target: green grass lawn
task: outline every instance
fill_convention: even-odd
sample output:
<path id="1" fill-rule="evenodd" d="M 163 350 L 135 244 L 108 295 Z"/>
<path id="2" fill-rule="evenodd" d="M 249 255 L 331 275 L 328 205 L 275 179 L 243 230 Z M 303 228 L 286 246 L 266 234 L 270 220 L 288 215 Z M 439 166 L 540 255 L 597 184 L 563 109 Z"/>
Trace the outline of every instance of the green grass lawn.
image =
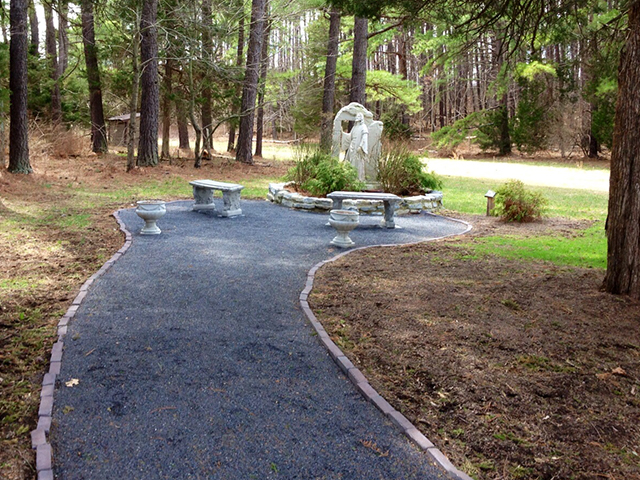
<path id="1" fill-rule="evenodd" d="M 547 216 L 591 220 L 595 222 L 592 226 L 570 238 L 558 235 L 547 235 L 535 237 L 500 236 L 480 238 L 473 246 L 478 254 L 496 254 L 511 258 L 533 259 L 549 261 L 561 265 L 568 265 L 602 269 L 606 268 L 606 256 L 607 246 L 603 223 L 606 218 L 608 193 L 582 190 L 546 187 L 533 188 L 542 191 L 549 201 L 547 212 Z M 444 205 L 446 209 L 458 212 L 472 214 L 486 214 L 486 199 L 484 195 L 489 189 L 494 190 L 501 186 L 502 182 L 490 179 L 478 179 L 463 177 L 444 176 Z"/>

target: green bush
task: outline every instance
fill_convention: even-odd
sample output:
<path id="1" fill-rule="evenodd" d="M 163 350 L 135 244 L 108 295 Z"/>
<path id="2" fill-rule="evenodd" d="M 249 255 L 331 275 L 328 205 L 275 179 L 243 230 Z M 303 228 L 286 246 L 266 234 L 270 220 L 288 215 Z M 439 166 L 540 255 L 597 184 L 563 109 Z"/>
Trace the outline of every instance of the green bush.
<path id="1" fill-rule="evenodd" d="M 419 157 L 413 154 L 403 147 L 395 146 L 381 156 L 379 164 L 378 181 L 380 182 L 382 189 L 386 192 L 398 195 L 412 195 L 419 194 L 442 188 L 442 180 L 433 172 L 429 172 L 425 171 L 425 165 L 420 161 Z"/>
<path id="2" fill-rule="evenodd" d="M 315 196 L 324 196 L 333 191 L 343 190 L 352 191 L 362 191 L 365 187 L 364 183 L 357 179 L 357 171 L 349 164 L 319 151 L 308 151 L 302 153 L 296 163 L 287 173 L 287 180 L 294 181 L 297 187 L 301 190 Z"/>
<path id="3" fill-rule="evenodd" d="M 548 202 L 541 192 L 527 190 L 522 182 L 518 180 L 511 180 L 499 188 L 496 192 L 494 214 L 499 216 L 506 221 L 525 222 L 529 222 L 540 218 L 545 212 Z"/>

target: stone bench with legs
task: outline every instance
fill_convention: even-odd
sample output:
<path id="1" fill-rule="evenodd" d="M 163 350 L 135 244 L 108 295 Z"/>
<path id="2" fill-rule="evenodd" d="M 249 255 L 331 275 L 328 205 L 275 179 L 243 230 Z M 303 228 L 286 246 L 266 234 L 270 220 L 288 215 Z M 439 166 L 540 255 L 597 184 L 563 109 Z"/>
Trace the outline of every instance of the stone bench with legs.
<path id="1" fill-rule="evenodd" d="M 189 182 L 193 187 L 193 193 L 195 202 L 192 209 L 196 211 L 199 210 L 215 210 L 223 217 L 232 217 L 242 215 L 242 211 L 240 207 L 240 193 L 244 186 L 237 184 L 207 180 L 196 180 Z M 222 191 L 223 206 L 221 210 L 217 208 L 214 202 L 214 190 Z"/>
<path id="2" fill-rule="evenodd" d="M 361 192 L 336 191 L 327 195 L 327 198 L 333 199 L 333 209 L 338 210 L 342 209 L 343 200 L 348 199 L 359 200 L 382 201 L 384 206 L 384 221 L 383 223 L 386 228 L 395 228 L 395 219 L 394 221 L 395 212 L 401 200 L 399 196 L 393 194 L 387 193 Z"/>

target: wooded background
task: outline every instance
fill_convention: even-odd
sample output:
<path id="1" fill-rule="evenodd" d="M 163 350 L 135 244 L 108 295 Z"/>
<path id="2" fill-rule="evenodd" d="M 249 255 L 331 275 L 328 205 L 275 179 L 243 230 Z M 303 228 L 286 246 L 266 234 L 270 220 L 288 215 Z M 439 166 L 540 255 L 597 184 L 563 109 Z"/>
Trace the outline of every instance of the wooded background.
<path id="1" fill-rule="evenodd" d="M 318 138 L 322 122 L 323 96 L 332 95 L 327 117 L 351 100 L 361 101 L 385 123 L 385 134 L 392 138 L 433 135 L 436 148 L 453 149 L 463 142 L 474 142 L 486 149 L 508 154 L 515 147 L 526 152 L 554 149 L 564 156 L 577 151 L 593 157 L 611 145 L 617 83 L 617 68 L 627 20 L 625 8 L 614 1 L 591 0 L 586 2 L 558 3 L 509 2 L 500 10 L 442 0 L 411 15 L 401 9 L 387 9 L 368 21 L 344 13 L 344 6 L 333 7 L 318 1 L 255 0 L 251 2 L 204 0 L 84 0 L 80 3 L 56 0 L 12 0 L 12 9 L 23 2 L 28 14 L 28 118 L 70 126 L 92 127 L 94 151 L 105 151 L 104 118 L 142 110 L 140 121 L 143 131 L 155 122 L 162 138 L 161 157 L 170 155 L 168 138 L 170 124 L 179 126 L 181 147 L 186 147 L 189 128 L 198 132 L 199 145 L 210 151 L 210 137 L 223 131 L 229 136 L 229 149 L 250 150 L 242 157 L 250 160 L 251 145 L 235 137 L 242 119 L 250 121 L 253 132 L 255 108 L 259 142 L 264 134 L 274 139 Z M 0 53 L 0 131 L 3 143 L 9 110 L 9 64 L 10 14 L 2 1 L 0 20 L 2 39 Z M 158 154 L 142 147 L 137 164 L 155 164 Z M 334 19 L 333 41 L 338 54 L 330 52 L 330 18 Z M 335 60 L 335 78 L 328 68 L 327 58 Z M 242 89 L 250 82 L 254 100 Z M 357 91 L 365 76 L 364 94 Z"/>
<path id="2" fill-rule="evenodd" d="M 527 153 L 556 148 L 563 156 L 579 147 L 588 157 L 597 157 L 603 146 L 611 148 L 611 163 L 606 291 L 640 296 L 640 188 L 640 7 L 640 3 L 592 0 L 329 0 L 330 4 L 312 1 L 252 0 L 250 5 L 239 0 L 220 3 L 209 0 L 114 0 L 28 4 L 28 0 L 10 0 L 9 16 L 4 1 L 0 10 L 0 68 L 4 73 L 0 90 L 0 162 L 4 165 L 5 123 L 9 110 L 9 173 L 30 173 L 28 138 L 29 119 L 45 120 L 54 125 L 83 125 L 91 127 L 93 151 L 107 151 L 105 115 L 131 113 L 130 138 L 135 138 L 136 111 L 140 111 L 140 132 L 136 157 L 133 141 L 129 141 L 127 167 L 156 165 L 160 157 L 169 155 L 169 126 L 175 119 L 185 148 L 190 124 L 195 132 L 194 166 L 200 166 L 202 149 L 211 149 L 211 137 L 222 124 L 228 128 L 228 150 L 235 150 L 238 162 L 253 163 L 253 130 L 257 131 L 256 154 L 260 156 L 263 131 L 270 131 L 274 138 L 286 135 L 321 137 L 325 149 L 333 111 L 351 100 L 363 103 L 385 123 L 385 135 L 393 139 L 430 134 L 436 148 L 454 148 L 467 140 L 506 156 L 514 146 Z M 162 118 L 162 149 L 158 154 L 158 134 Z M 44 21 L 36 14 L 42 6 Z"/>

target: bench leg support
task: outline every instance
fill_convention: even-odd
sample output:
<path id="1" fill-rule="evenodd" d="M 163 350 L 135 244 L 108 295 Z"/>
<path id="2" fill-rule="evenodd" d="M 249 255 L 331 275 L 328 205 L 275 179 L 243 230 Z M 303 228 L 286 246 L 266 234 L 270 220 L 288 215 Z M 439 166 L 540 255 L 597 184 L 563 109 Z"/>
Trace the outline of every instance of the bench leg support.
<path id="1" fill-rule="evenodd" d="M 213 189 L 203 187 L 193 186 L 193 194 L 195 202 L 191 210 L 212 210 L 216 209 L 214 199 Z"/>
<path id="2" fill-rule="evenodd" d="M 393 203 L 389 201 L 383 201 L 384 207 L 384 226 L 389 229 L 395 228 L 395 222 L 394 218 L 395 212 L 395 202 Z"/>
<path id="3" fill-rule="evenodd" d="M 232 217 L 242 215 L 242 211 L 240 207 L 240 191 L 223 191 L 223 209 L 221 213 L 222 217 Z"/>

